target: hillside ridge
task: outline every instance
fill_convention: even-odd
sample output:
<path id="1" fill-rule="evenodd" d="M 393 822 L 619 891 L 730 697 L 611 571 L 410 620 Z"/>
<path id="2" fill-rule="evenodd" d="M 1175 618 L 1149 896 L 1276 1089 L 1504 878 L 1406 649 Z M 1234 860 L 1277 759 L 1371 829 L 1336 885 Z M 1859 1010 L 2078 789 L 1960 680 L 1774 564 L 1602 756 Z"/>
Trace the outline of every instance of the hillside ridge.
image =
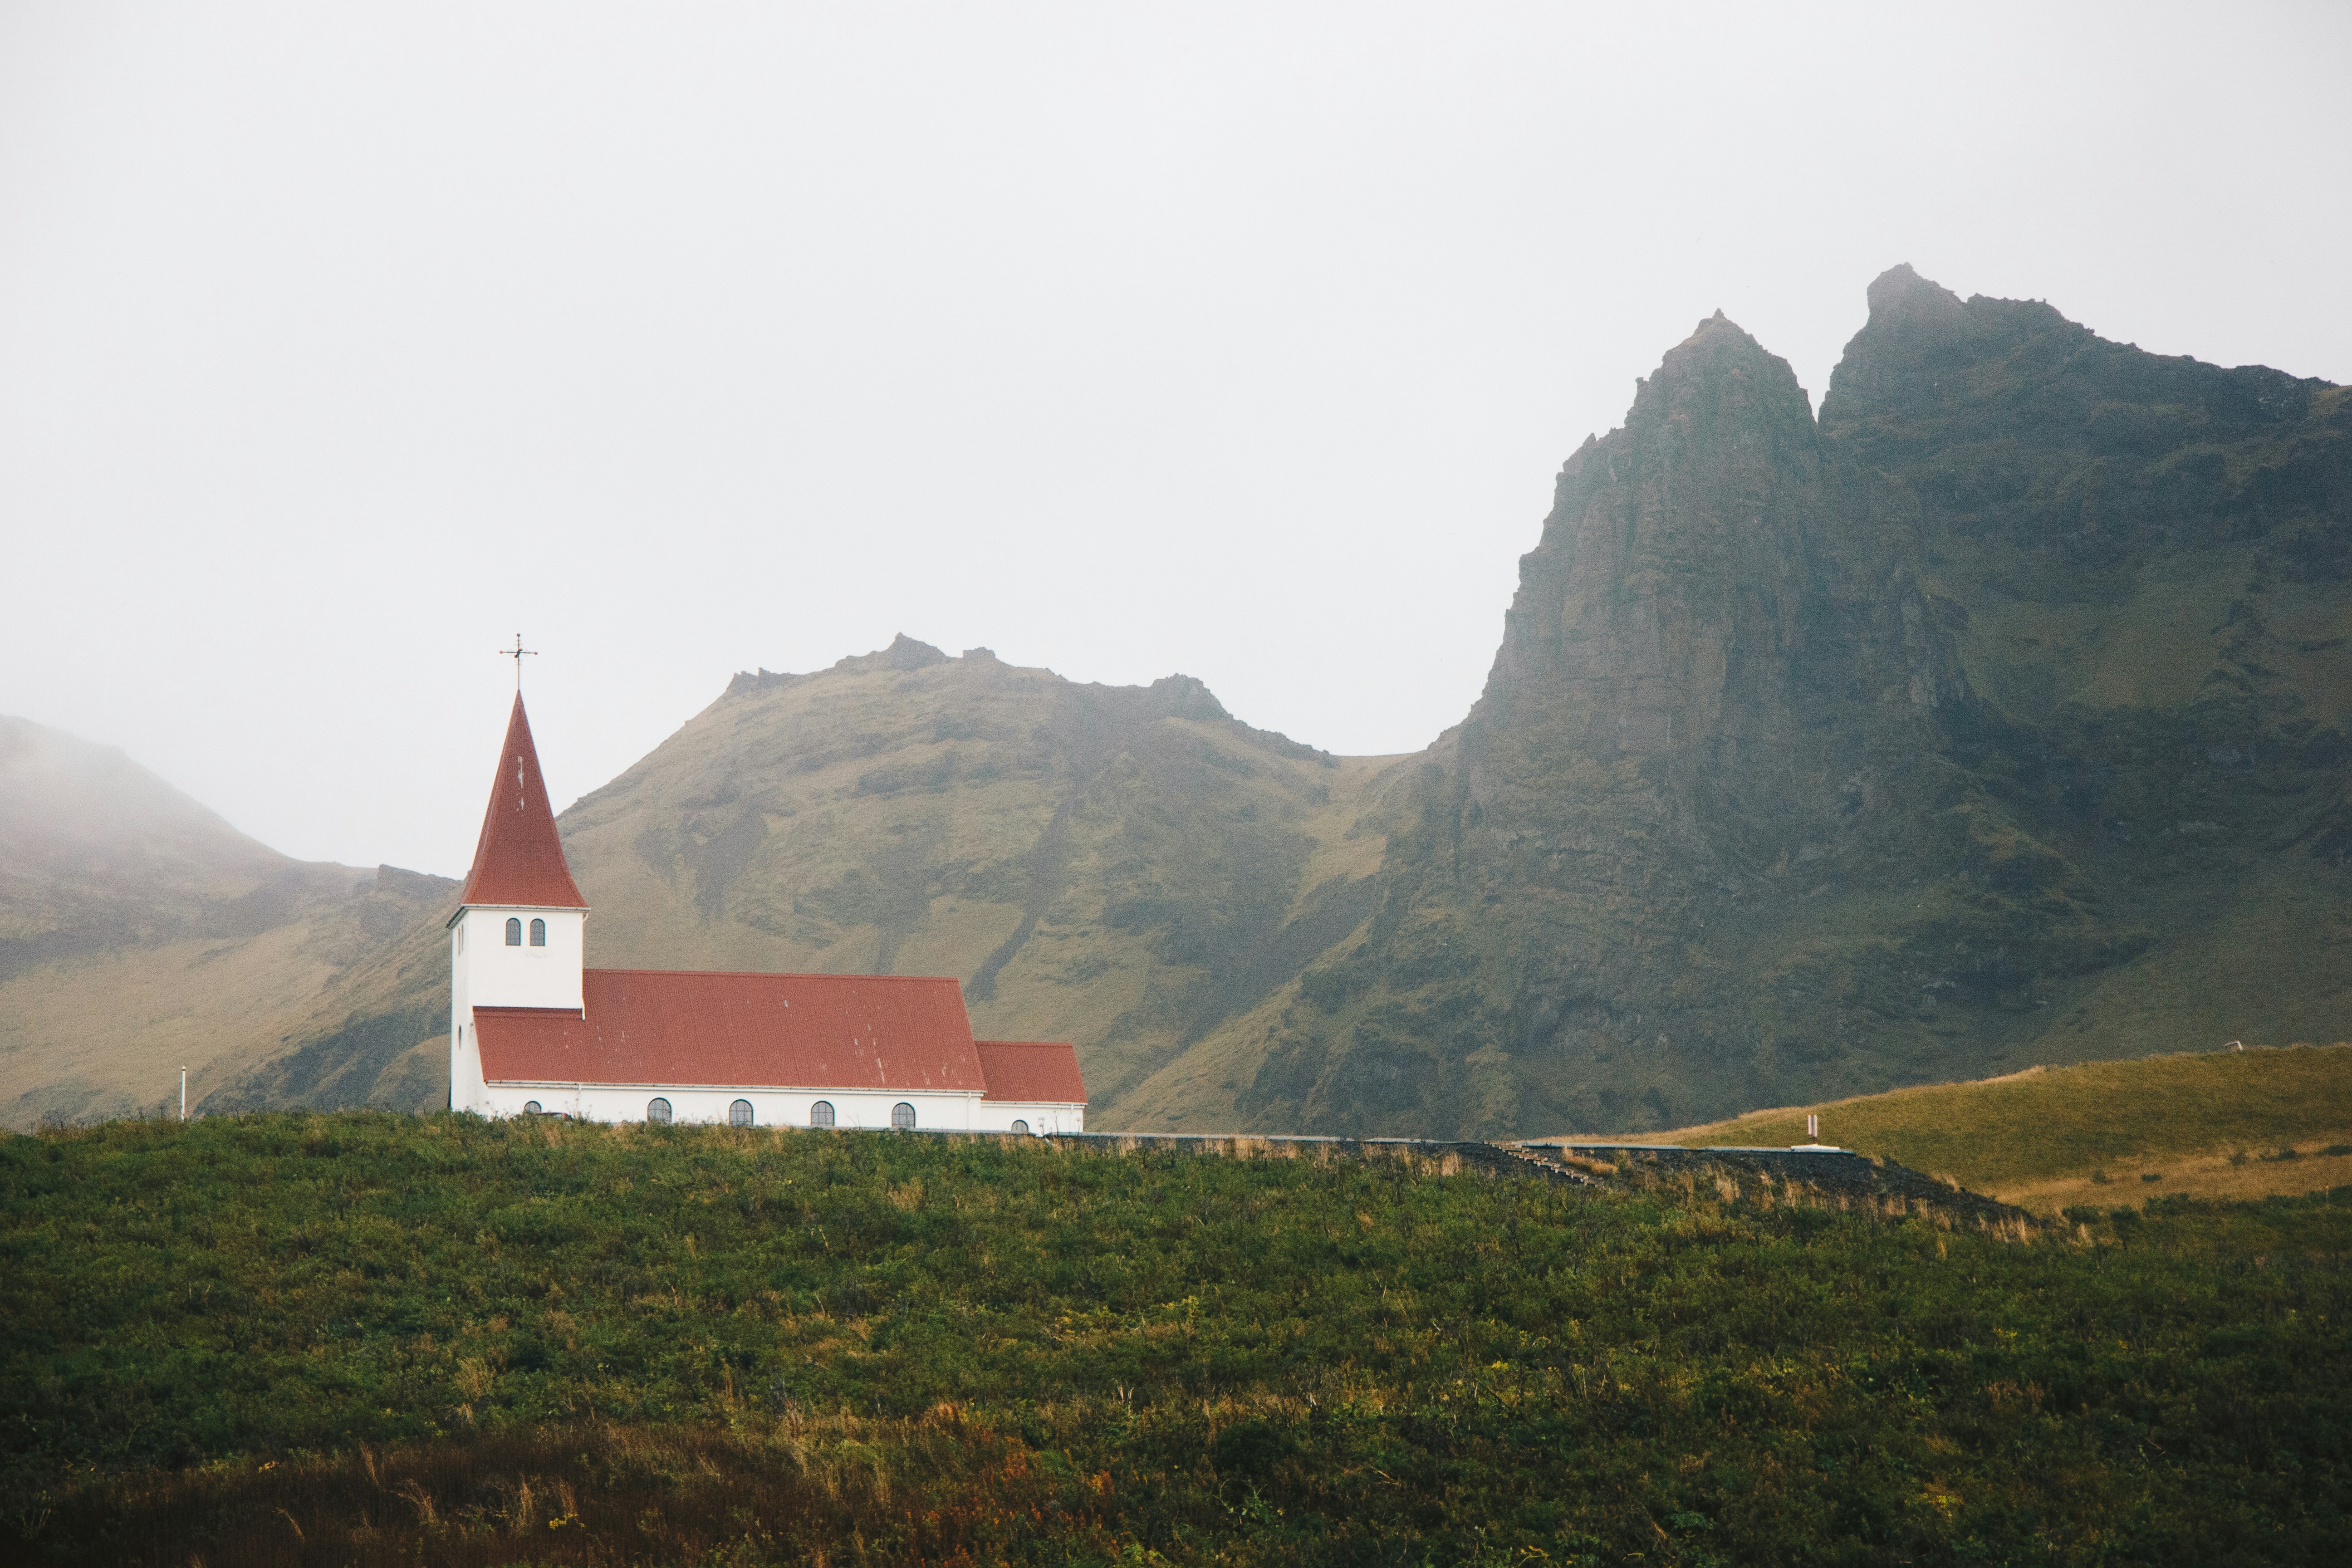
<path id="1" fill-rule="evenodd" d="M 1905 265 L 1879 276 L 1816 413 L 1786 362 L 1717 310 L 1640 379 L 1623 423 L 1570 453 L 1519 578 L 1485 686 L 1462 722 L 1408 757 L 1341 758 L 1236 720 L 1197 678 L 1097 686 L 908 637 L 814 673 L 744 672 L 658 748 L 562 815 L 597 963 L 955 974 L 982 1033 L 1077 1041 L 1102 1127 L 1507 1138 L 1570 1124 L 1656 1131 L 1768 1105 L 2110 1057 L 2343 1036 L 2352 1000 L 2352 411 L 2345 389 L 2259 367 L 2225 369 L 2107 341 L 2043 302 L 1958 296 Z M 327 1093 L 430 1104 L 435 1008 L 446 1006 L 421 892 L 406 926 L 347 967 L 353 1008 L 247 1044 L 252 1070 L 219 1104 L 277 1104 Z M 27 963 L 69 994 L 68 960 Z"/>

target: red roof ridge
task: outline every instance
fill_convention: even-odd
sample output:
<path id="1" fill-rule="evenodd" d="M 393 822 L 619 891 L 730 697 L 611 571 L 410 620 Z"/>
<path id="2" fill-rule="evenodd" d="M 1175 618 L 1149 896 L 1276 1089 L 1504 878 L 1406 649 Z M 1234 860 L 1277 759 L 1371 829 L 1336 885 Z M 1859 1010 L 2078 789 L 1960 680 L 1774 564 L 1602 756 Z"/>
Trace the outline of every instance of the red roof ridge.
<path id="1" fill-rule="evenodd" d="M 596 974 L 635 975 L 709 975 L 730 978 L 782 979 L 869 983 L 948 983 L 961 984 L 952 975 L 880 975 L 817 972 L 761 971 L 590 967 L 585 973 Z"/>
<path id="2" fill-rule="evenodd" d="M 485 1077 L 493 1081 L 757 1086 L 983 1094 L 992 1087 L 974 1046 L 960 986 L 951 977 L 806 975 L 740 972 L 585 970 L 582 1008 L 476 1008 Z"/>
<path id="3" fill-rule="evenodd" d="M 461 905 L 585 910 L 586 904 L 568 869 L 520 693 L 517 693 L 475 857 L 460 900 Z"/>

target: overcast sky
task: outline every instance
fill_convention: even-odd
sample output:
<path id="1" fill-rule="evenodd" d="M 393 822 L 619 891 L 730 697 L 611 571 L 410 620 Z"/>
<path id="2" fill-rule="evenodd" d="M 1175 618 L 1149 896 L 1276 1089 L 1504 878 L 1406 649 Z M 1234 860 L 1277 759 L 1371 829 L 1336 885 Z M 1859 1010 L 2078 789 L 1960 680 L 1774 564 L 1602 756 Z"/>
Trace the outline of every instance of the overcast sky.
<path id="1" fill-rule="evenodd" d="M 739 668 L 811 669 L 906 634 L 1107 683 L 1197 674 L 1243 719 L 1344 753 L 1415 750 L 1461 717 L 1479 689 L 1561 459 L 1622 416 L 1636 378 L 1718 306 L 1791 362 L 1816 405 L 1875 274 L 1902 260 L 1960 292 L 2043 298 L 2103 333 L 2158 351 L 2352 381 L 2352 6 L 1759 7 L 1178 5 L 0 5 L 0 710 L 122 748 L 250 833 L 295 856 L 462 873 L 478 825 L 512 678 L 492 651 L 521 630 L 540 748 L 559 801 L 601 784 L 710 701 Z"/>

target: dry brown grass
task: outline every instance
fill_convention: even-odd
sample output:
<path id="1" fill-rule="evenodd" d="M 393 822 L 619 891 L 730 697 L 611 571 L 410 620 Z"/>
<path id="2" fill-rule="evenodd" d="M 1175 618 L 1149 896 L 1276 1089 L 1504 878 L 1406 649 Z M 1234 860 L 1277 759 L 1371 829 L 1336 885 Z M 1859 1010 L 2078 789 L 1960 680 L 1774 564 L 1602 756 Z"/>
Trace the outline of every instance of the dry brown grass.
<path id="1" fill-rule="evenodd" d="M 2158 1194 L 2246 1198 L 2316 1192 L 2352 1183 L 2352 1159 L 2316 1152 L 2352 1143 L 2352 1044 L 2163 1057 L 2031 1069 L 1976 1082 L 1921 1087 L 1802 1107 L 1780 1108 L 1640 1139 L 1664 1144 L 1785 1146 L 1804 1141 L 1806 1114 L 1819 1114 L 1822 1141 L 1890 1159 L 2022 1207 L 2046 1213 L 2076 1204 L 2136 1206 Z M 2298 1159 L 2263 1159 L 2287 1146 L 2300 1151 Z"/>
<path id="2" fill-rule="evenodd" d="M 2352 1184 L 2352 1155 L 2324 1153 L 2328 1147 L 2352 1149 L 2352 1126 L 2302 1142 L 2294 1159 L 2276 1159 L 2276 1150 L 2211 1152 L 2121 1165 L 2104 1171 L 2105 1183 L 2087 1173 L 2019 1184 L 1990 1194 L 2034 1212 L 2047 1214 L 2079 1205 L 2138 1205 L 2156 1196 L 2178 1195 L 2221 1200 L 2252 1200 L 2276 1195 L 2294 1195 Z"/>
<path id="3" fill-rule="evenodd" d="M 612 1426 L 489 1433 L 415 1447 L 358 1450 L 340 1457 L 138 1475 L 93 1484 L 56 1501 L 33 1541 L 46 1563 L 152 1565 L 155 1568 L 372 1568 L 427 1563 L 455 1568 L 750 1560 L 819 1563 L 992 1560 L 1055 1490 L 1022 1444 L 970 1423 L 960 1406 L 945 1403 L 909 1421 L 790 1415 L 764 1430 L 688 1431 Z M 1082 1480 L 1061 1503 L 1064 1519 L 1087 1494 Z"/>

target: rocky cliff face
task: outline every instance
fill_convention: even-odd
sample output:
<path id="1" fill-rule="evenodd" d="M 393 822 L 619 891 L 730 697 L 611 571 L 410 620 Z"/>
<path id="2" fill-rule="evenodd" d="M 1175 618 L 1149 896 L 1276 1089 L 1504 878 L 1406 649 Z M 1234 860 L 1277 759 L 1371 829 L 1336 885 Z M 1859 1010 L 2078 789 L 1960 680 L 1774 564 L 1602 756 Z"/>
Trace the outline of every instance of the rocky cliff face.
<path id="1" fill-rule="evenodd" d="M 1426 755 L 1378 884 L 1382 908 L 1359 942 L 1310 971 L 1241 1105 L 1256 1121 L 1364 1131 L 1645 1130 L 1753 1105 L 2055 1060 L 2209 1046 L 2231 1033 L 2335 1037 L 2347 1028 L 2342 862 L 2347 504 L 2344 394 L 2262 370 L 2223 371 L 2105 342 L 2043 306 L 1957 299 L 1902 268 L 1880 280 L 1818 426 L 1787 367 L 1718 315 L 1668 355 L 1618 429 L 1571 458 L 1513 605 L 1487 689 L 1461 729 Z M 2285 989 L 2242 967 L 2253 954 L 2314 979 Z"/>

